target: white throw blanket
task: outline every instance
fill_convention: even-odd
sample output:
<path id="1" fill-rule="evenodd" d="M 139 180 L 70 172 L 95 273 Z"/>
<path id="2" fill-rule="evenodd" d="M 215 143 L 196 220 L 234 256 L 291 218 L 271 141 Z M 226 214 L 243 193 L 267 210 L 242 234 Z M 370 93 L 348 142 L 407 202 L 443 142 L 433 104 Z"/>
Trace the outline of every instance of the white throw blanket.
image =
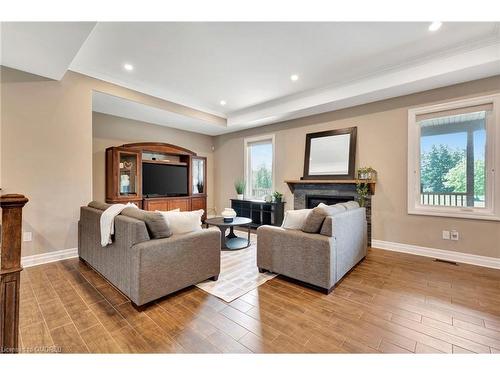
<path id="1" fill-rule="evenodd" d="M 121 213 L 125 208 L 130 207 L 138 208 L 135 204 L 131 203 L 125 204 L 114 204 L 105 210 L 102 214 L 100 218 L 101 245 L 101 246 L 106 247 L 107 245 L 112 243 L 111 237 L 114 233 L 114 221 L 115 217 Z"/>

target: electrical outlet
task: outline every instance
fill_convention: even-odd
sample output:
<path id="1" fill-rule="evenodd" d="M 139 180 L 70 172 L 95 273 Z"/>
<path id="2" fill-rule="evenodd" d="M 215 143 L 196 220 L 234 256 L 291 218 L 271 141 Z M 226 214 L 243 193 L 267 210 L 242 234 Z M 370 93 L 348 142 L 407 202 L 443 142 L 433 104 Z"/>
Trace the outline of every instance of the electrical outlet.
<path id="1" fill-rule="evenodd" d="M 23 240 L 24 242 L 28 242 L 32 241 L 32 232 L 23 232 Z"/>
<path id="2" fill-rule="evenodd" d="M 450 240 L 450 231 L 444 230 L 442 232 L 442 239 L 445 240 Z"/>
<path id="3" fill-rule="evenodd" d="M 451 234 L 450 239 L 456 241 L 460 240 L 459 239 L 459 232 L 455 230 L 453 230 L 449 233 Z"/>

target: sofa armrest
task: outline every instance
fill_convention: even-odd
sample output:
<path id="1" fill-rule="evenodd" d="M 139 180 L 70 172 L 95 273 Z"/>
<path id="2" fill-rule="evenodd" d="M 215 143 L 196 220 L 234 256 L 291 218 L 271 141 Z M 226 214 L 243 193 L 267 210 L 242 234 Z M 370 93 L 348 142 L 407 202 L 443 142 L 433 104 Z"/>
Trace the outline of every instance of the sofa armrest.
<path id="1" fill-rule="evenodd" d="M 216 226 L 211 228 L 180 235 L 174 235 L 168 238 L 151 240 L 137 244 L 132 247 L 132 270 L 133 278 L 131 294 L 134 302 L 139 305 L 188 286 L 193 285 L 214 276 L 218 276 L 220 272 L 220 266 L 221 238 L 220 231 Z"/>
<path id="2" fill-rule="evenodd" d="M 164 249 L 172 246 L 174 247 L 186 245 L 189 246 L 192 242 L 197 240 L 206 241 L 211 245 L 215 245 L 213 241 L 217 240 L 220 249 L 220 230 L 216 227 L 209 227 L 211 228 L 204 229 L 197 231 L 191 232 L 184 234 L 177 234 L 167 238 L 157 239 L 150 240 L 139 244 L 135 244 L 134 248 L 139 249 L 151 249 L 160 248 Z"/>
<path id="3" fill-rule="evenodd" d="M 258 239 L 263 236 L 276 236 L 280 237 L 284 236 L 291 239 L 300 239 L 306 238 L 310 240 L 327 241 L 324 237 L 319 234 L 315 233 L 310 233 L 304 232 L 300 230 L 291 229 L 287 229 L 280 227 L 273 226 L 267 225 L 262 225 L 257 228 L 257 233 Z"/>
<path id="4" fill-rule="evenodd" d="M 367 250 L 367 233 L 366 210 L 363 206 L 362 208 L 351 210 L 341 213 L 329 218 L 331 225 L 331 233 L 334 240 L 336 273 L 339 280 L 344 275 L 361 260 L 366 256 Z"/>
<path id="5" fill-rule="evenodd" d="M 269 226 L 262 226 L 257 229 L 257 267 L 293 278 L 324 288 L 330 288 L 335 277 L 334 273 L 335 269 L 329 267 L 334 256 L 333 251 L 333 238 L 319 234 L 307 233 L 297 230 L 293 230 Z"/>

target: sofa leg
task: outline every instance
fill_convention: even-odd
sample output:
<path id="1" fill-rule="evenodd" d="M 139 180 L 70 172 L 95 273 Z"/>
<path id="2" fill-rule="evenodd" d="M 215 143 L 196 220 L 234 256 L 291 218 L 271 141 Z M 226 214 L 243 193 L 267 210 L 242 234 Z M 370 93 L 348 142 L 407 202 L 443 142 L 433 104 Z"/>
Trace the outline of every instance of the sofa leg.
<path id="1" fill-rule="evenodd" d="M 216 275 L 210 278 L 212 281 L 217 281 L 219 277 L 219 275 Z"/>
<path id="2" fill-rule="evenodd" d="M 327 295 L 328 295 L 334 290 L 335 286 L 330 287 L 332 288 L 323 288 L 323 293 Z"/>
<path id="3" fill-rule="evenodd" d="M 259 266 L 258 270 L 260 273 L 264 273 L 267 272 L 264 268 L 260 268 Z"/>
<path id="4" fill-rule="evenodd" d="M 137 305 L 133 302 L 131 302 L 131 304 L 136 311 L 141 312 L 145 310 L 147 306 L 147 304 L 139 306 Z"/>

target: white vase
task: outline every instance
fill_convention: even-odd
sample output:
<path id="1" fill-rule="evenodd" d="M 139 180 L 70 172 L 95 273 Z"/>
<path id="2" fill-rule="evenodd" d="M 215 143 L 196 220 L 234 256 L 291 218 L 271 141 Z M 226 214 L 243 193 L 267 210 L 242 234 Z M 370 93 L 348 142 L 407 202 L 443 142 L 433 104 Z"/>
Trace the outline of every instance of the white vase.
<path id="1" fill-rule="evenodd" d="M 222 211 L 221 216 L 223 217 L 223 221 L 226 222 L 232 222 L 233 220 L 237 215 L 235 210 L 231 208 L 226 208 Z"/>
<path id="2" fill-rule="evenodd" d="M 236 211 L 234 209 L 230 208 L 226 208 L 222 211 L 221 216 L 223 217 L 232 218 L 236 217 Z"/>
<path id="3" fill-rule="evenodd" d="M 243 200 L 244 199 L 244 195 L 242 194 L 237 194 L 237 199 L 239 200 Z"/>

